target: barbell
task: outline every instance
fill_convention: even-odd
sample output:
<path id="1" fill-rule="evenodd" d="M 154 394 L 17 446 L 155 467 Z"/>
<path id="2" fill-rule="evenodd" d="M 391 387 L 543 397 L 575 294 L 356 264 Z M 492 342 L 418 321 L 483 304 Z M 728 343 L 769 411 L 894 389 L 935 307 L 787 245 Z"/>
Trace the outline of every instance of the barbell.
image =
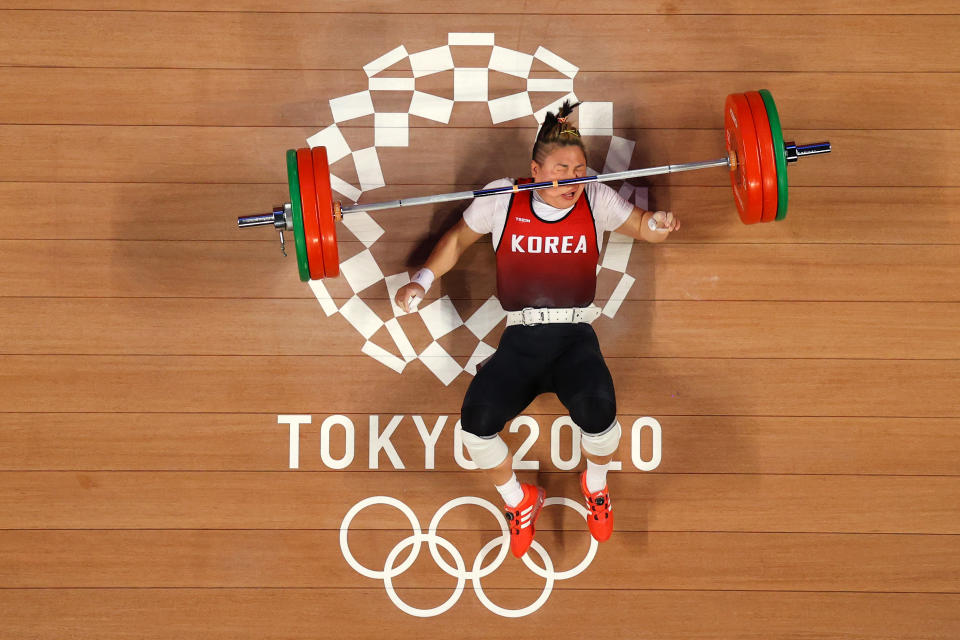
<path id="1" fill-rule="evenodd" d="M 605 182 L 719 167 L 729 168 L 735 204 L 741 221 L 746 224 L 784 220 L 788 206 L 787 166 L 805 156 L 831 152 L 830 142 L 800 145 L 784 139 L 776 105 L 769 90 L 761 90 L 727 95 L 724 108 L 724 124 L 726 157 L 715 160 L 668 165 L 559 180 L 408 198 L 383 202 L 343 206 L 333 198 L 326 149 L 321 146 L 286 151 L 287 173 L 290 202 L 273 208 L 272 213 L 238 217 L 239 228 L 272 225 L 280 234 L 281 246 L 285 256 L 284 231 L 293 231 L 299 275 L 302 281 L 339 276 L 336 224 L 346 214 L 462 200 L 592 182 Z M 657 229 L 652 218 L 649 223 L 651 229 Z"/>

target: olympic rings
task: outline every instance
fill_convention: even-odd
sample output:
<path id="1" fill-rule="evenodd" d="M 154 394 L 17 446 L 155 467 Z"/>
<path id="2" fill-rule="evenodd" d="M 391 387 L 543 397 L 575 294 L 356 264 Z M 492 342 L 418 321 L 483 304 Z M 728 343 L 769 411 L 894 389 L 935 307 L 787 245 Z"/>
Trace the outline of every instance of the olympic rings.
<path id="1" fill-rule="evenodd" d="M 347 512 L 340 526 L 340 544 L 343 555 L 348 564 L 360 574 L 373 579 L 382 579 L 388 598 L 402 611 L 415 617 L 432 617 L 445 612 L 454 606 L 462 594 L 467 578 L 471 581 L 478 600 L 491 612 L 503 617 L 521 617 L 537 611 L 547 600 L 556 581 L 568 579 L 580 574 L 591 564 L 598 547 L 597 541 L 591 537 L 589 550 L 583 560 L 569 570 L 557 572 L 551 558 L 542 545 L 533 540 L 530 549 L 540 556 L 543 566 L 537 565 L 527 553 L 521 560 L 535 574 L 545 579 L 543 591 L 533 603 L 521 609 L 505 609 L 492 602 L 484 592 L 480 581 L 501 566 L 506 558 L 509 545 L 509 534 L 499 509 L 489 501 L 478 497 L 468 496 L 452 499 L 440 507 L 431 520 L 427 533 L 423 533 L 418 519 L 410 507 L 396 498 L 385 496 L 373 496 L 361 500 Z M 370 569 L 360 564 L 351 553 L 348 542 L 349 525 L 359 512 L 367 507 L 378 504 L 393 506 L 406 516 L 414 532 L 396 544 L 388 554 L 382 571 Z M 410 606 L 400 598 L 393 586 L 393 579 L 402 574 L 416 561 L 423 542 L 427 543 L 434 561 L 447 574 L 458 579 L 452 595 L 444 603 L 429 609 L 422 609 Z M 501 529 L 501 535 L 490 540 L 481 548 L 468 571 L 461 553 L 451 542 L 437 533 L 440 521 L 451 509 L 468 505 L 479 506 L 494 515 Z M 570 507 L 586 519 L 588 509 L 571 499 L 560 496 L 546 499 L 543 506 L 562 505 Z M 438 552 L 438 545 L 450 553 L 457 567 L 451 567 Z M 492 562 L 484 568 L 483 561 L 498 544 L 501 548 Z M 398 556 L 406 547 L 411 547 L 410 555 L 399 566 L 395 566 Z"/>

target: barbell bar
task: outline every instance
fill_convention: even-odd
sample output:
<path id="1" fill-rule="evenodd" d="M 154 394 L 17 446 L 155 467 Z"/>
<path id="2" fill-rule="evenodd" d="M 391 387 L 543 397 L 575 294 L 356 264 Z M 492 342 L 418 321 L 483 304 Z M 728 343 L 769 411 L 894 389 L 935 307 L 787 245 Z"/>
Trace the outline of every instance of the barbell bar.
<path id="1" fill-rule="evenodd" d="M 830 153 L 831 142 L 798 145 L 791 141 L 784 141 L 778 112 L 770 91 L 761 91 L 727 95 L 724 108 L 726 157 L 714 160 L 666 165 L 559 180 L 414 197 L 381 202 L 343 206 L 332 198 L 326 148 L 287 150 L 288 182 L 292 202 L 273 208 L 272 213 L 238 217 L 238 228 L 272 225 L 280 233 L 281 247 L 286 256 L 284 231 L 293 231 L 301 281 L 339 275 L 339 260 L 336 242 L 336 223 L 346 214 L 362 211 L 366 212 L 471 199 L 593 182 L 606 182 L 722 167 L 729 168 L 736 206 L 742 223 L 749 224 L 785 219 L 788 201 L 787 166 L 806 156 Z M 652 230 L 657 230 L 656 223 L 651 219 L 647 222 Z"/>

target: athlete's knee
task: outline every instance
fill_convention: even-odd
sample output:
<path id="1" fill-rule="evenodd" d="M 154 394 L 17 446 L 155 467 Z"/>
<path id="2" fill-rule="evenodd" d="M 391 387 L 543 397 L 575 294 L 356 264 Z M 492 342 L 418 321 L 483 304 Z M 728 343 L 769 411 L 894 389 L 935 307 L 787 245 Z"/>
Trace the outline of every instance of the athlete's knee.
<path id="1" fill-rule="evenodd" d="M 463 443 L 468 452 L 471 459 L 480 469 L 492 469 L 501 465 L 509 457 L 509 450 L 506 444 L 498 434 L 491 437 L 481 437 L 469 432 L 463 432 L 462 437 Z"/>
<path id="2" fill-rule="evenodd" d="M 605 395 L 589 394 L 582 394 L 569 403 L 568 407 L 572 420 L 587 434 L 596 434 L 607 430 L 616 419 L 616 403 L 614 399 Z"/>
<path id="3" fill-rule="evenodd" d="M 581 436 L 581 445 L 584 451 L 589 454 L 594 456 L 603 457 L 611 455 L 617 451 L 619 444 L 622 432 L 619 422 L 615 420 L 604 431 L 597 433 L 590 433 L 584 432 Z"/>
<path id="4" fill-rule="evenodd" d="M 472 404 L 461 407 L 461 425 L 465 433 L 469 433 L 482 438 L 488 438 L 497 434 L 503 429 L 507 419 L 496 407 L 488 404 Z"/>

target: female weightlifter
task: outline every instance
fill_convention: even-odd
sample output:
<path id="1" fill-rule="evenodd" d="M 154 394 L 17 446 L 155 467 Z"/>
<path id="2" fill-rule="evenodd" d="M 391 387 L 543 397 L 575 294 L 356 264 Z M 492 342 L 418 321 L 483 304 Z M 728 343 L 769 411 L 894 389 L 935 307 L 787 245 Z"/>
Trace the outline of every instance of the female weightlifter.
<path id="1" fill-rule="evenodd" d="M 582 432 L 581 445 L 588 464 L 580 476 L 581 490 L 589 508 L 588 529 L 599 542 L 609 539 L 613 528 L 613 515 L 606 479 L 607 470 L 620 439 L 613 382 L 590 323 L 600 315 L 594 301 L 599 253 L 603 232 L 612 230 L 647 242 L 661 242 L 681 226 L 672 212 L 650 212 L 634 207 L 607 185 L 596 182 L 490 196 L 473 200 L 458 223 L 442 237 L 424 265 L 396 295 L 396 303 L 408 313 L 415 298 L 422 298 L 434 280 L 452 269 L 464 251 L 484 234 L 492 234 L 492 245 L 496 254 L 497 296 L 509 316 L 496 353 L 478 371 L 466 393 L 461 412 L 463 442 L 473 460 L 490 478 L 505 501 L 513 554 L 519 558 L 529 549 L 545 496 L 544 488 L 519 482 L 511 467 L 512 455 L 498 433 L 540 393 L 554 392 Z M 532 152 L 531 173 L 534 182 L 552 181 L 585 176 L 587 155 L 579 131 L 566 122 L 576 105 L 565 102 L 556 115 L 548 114 L 540 129 Z M 501 179 L 486 186 L 493 188 L 531 181 Z M 657 229 L 648 227 L 651 218 Z"/>

